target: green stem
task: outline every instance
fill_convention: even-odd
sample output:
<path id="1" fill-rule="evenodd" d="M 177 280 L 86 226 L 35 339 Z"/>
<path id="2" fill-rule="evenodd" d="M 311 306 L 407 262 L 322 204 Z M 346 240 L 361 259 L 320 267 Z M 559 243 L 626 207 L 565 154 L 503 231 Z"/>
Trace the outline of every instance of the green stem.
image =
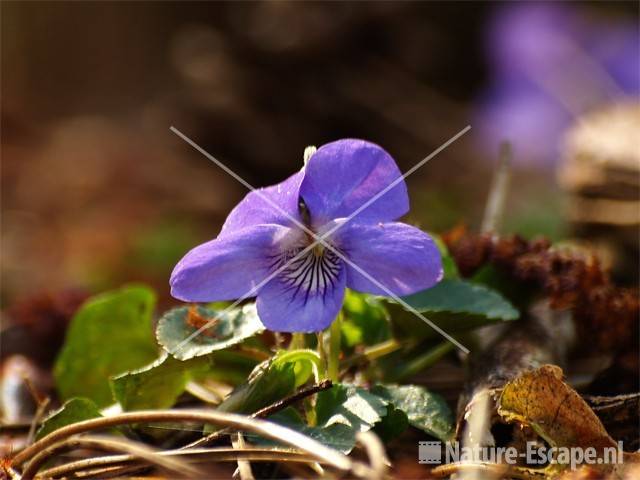
<path id="1" fill-rule="evenodd" d="M 453 350 L 454 344 L 448 341 L 438 344 L 423 354 L 413 358 L 411 361 L 398 368 L 390 375 L 394 381 L 399 382 L 409 378 L 421 371 L 426 369 L 434 364 L 448 353 Z"/>
<path id="2" fill-rule="evenodd" d="M 328 378 L 333 382 L 337 383 L 339 379 L 340 354 L 341 348 L 341 329 L 342 313 L 340 312 L 330 327 L 330 340 L 328 364 Z"/>
<path id="3" fill-rule="evenodd" d="M 360 353 L 352 356 L 343 362 L 343 366 L 352 366 L 361 362 L 370 362 L 396 351 L 404 346 L 395 339 L 390 339 L 383 342 L 367 347 Z"/>
<path id="4" fill-rule="evenodd" d="M 317 380 L 327 379 L 327 357 L 326 352 L 324 347 L 324 343 L 323 336 L 324 332 L 317 332 L 317 349 L 320 360 L 319 373 L 318 371 L 319 379 Z"/>
<path id="5" fill-rule="evenodd" d="M 303 333 L 293 333 L 292 336 L 289 346 L 289 350 L 304 349 L 306 344 L 305 338 L 305 334 Z"/>

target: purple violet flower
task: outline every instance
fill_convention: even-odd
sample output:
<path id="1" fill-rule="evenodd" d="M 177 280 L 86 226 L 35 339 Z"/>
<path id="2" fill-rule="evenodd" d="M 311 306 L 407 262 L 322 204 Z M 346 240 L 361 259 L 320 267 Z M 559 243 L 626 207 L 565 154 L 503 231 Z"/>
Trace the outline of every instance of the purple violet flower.
<path id="1" fill-rule="evenodd" d="M 256 288 L 258 316 L 269 330 L 285 332 L 316 332 L 327 328 L 339 313 L 346 288 L 384 296 L 389 293 L 369 280 L 328 248 L 320 244 L 299 255 L 316 240 L 291 219 L 296 220 L 320 237 L 335 228 L 325 241 L 395 295 L 403 296 L 432 287 L 441 279 L 443 272 L 439 251 L 431 237 L 417 228 L 394 221 L 410 210 L 405 181 L 399 182 L 351 219 L 347 218 L 402 175 L 390 155 L 379 146 L 362 140 L 347 139 L 326 144 L 317 150 L 300 171 L 281 183 L 249 193 L 230 213 L 217 238 L 194 248 L 176 265 L 170 280 L 172 296 L 185 301 L 198 302 L 229 300 L 248 296 Z M 279 212 L 265 197 L 281 208 Z"/>

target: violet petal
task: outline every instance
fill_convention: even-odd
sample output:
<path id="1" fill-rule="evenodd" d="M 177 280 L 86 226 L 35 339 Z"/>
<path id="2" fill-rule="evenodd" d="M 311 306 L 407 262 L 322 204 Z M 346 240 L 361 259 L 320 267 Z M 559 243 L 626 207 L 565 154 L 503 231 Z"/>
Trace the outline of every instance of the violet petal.
<path id="1" fill-rule="evenodd" d="M 228 233 L 224 237 L 215 239 L 195 247 L 183 257 L 174 269 L 170 280 L 172 296 L 185 301 L 198 302 L 230 300 L 247 296 L 253 288 L 266 278 L 270 272 L 270 257 L 280 253 L 279 243 L 291 233 L 290 229 L 277 225 L 260 225 Z"/>
<path id="2" fill-rule="evenodd" d="M 317 228 L 334 219 L 347 217 L 398 179 L 401 174 L 393 158 L 383 149 L 377 145 L 362 140 L 346 139 L 324 145 L 311 157 L 305 168 L 305 175 L 300 188 L 300 193 L 310 211 L 312 224 Z M 396 185 L 357 215 L 358 221 L 366 222 L 391 221 L 405 214 L 409 209 L 409 202 L 405 183 L 402 179 Z"/>
<path id="3" fill-rule="evenodd" d="M 229 214 L 221 230 L 219 238 L 227 235 L 240 229 L 261 224 L 275 224 L 290 227 L 294 225 L 291 218 L 301 221 L 298 209 L 299 190 L 301 182 L 304 176 L 304 172 L 300 171 L 278 184 L 253 191 L 247 194 L 244 198 Z"/>
<path id="4" fill-rule="evenodd" d="M 335 233 L 335 242 L 349 260 L 395 295 L 402 296 L 411 294 L 431 287 L 441 280 L 443 273 L 441 257 L 438 248 L 431 237 L 417 228 L 402 223 L 395 222 L 373 225 L 347 224 Z M 353 267 L 347 264 L 347 286 L 352 289 L 368 293 L 388 296 L 388 292 L 364 276 Z"/>
<path id="5" fill-rule="evenodd" d="M 260 290 L 256 304 L 259 317 L 267 329 L 279 332 L 304 332 L 308 333 L 321 331 L 328 327 L 337 316 L 342 305 L 345 292 L 346 276 L 344 265 L 340 262 L 336 274 L 332 276 L 331 281 L 320 285 L 311 281 L 306 284 L 307 288 L 298 288 L 281 275 L 270 281 Z"/>

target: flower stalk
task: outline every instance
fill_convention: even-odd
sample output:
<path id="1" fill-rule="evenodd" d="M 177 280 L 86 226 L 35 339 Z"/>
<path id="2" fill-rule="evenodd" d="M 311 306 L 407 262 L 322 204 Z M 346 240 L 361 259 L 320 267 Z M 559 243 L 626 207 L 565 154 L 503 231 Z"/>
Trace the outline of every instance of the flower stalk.
<path id="1" fill-rule="evenodd" d="M 327 375 L 328 365 L 327 357 L 324 340 L 324 332 L 317 332 L 317 348 L 318 354 L 320 358 L 319 366 L 319 370 L 318 374 L 320 379 L 328 379 Z"/>
<path id="2" fill-rule="evenodd" d="M 341 343 L 341 334 L 342 312 L 340 312 L 330 327 L 329 332 L 329 353 L 327 371 L 327 375 L 330 380 L 335 383 L 339 381 L 339 367 Z"/>
<path id="3" fill-rule="evenodd" d="M 296 332 L 292 334 L 291 340 L 289 346 L 289 350 L 303 349 L 306 348 L 306 343 L 305 334 L 303 333 Z"/>

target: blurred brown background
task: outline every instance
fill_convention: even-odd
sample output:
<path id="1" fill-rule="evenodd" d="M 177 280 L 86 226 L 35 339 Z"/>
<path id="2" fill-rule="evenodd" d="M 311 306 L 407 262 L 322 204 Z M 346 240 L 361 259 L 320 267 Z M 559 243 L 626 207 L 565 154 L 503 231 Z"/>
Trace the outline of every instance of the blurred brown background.
<path id="1" fill-rule="evenodd" d="M 405 171 L 470 123 L 474 129 L 409 178 L 412 207 L 409 221 L 438 232 L 464 221 L 477 229 L 497 156 L 497 142 L 508 139 L 514 146 L 514 174 L 504 230 L 562 238 L 568 233 L 563 207 L 566 198 L 556 183 L 556 171 L 562 158 L 560 137 L 586 112 L 637 96 L 638 85 L 625 69 L 636 66 L 637 50 L 628 50 L 627 34 L 639 18 L 637 2 L 569 3 L 558 8 L 550 3 L 418 2 L 263 2 L 2 2 L 2 301 L 9 302 L 37 292 L 79 288 L 95 291 L 135 280 L 149 282 L 166 297 L 168 276 L 175 262 L 193 245 L 215 236 L 227 212 L 245 193 L 244 188 L 168 130 L 172 124 L 255 186 L 273 184 L 301 167 L 303 148 L 345 137 L 361 137 L 385 146 Z M 578 49 L 585 54 L 575 68 L 567 68 L 566 54 Z M 530 108 L 508 99 L 537 98 L 547 109 Z M 576 78 L 587 86 L 577 96 Z"/>

